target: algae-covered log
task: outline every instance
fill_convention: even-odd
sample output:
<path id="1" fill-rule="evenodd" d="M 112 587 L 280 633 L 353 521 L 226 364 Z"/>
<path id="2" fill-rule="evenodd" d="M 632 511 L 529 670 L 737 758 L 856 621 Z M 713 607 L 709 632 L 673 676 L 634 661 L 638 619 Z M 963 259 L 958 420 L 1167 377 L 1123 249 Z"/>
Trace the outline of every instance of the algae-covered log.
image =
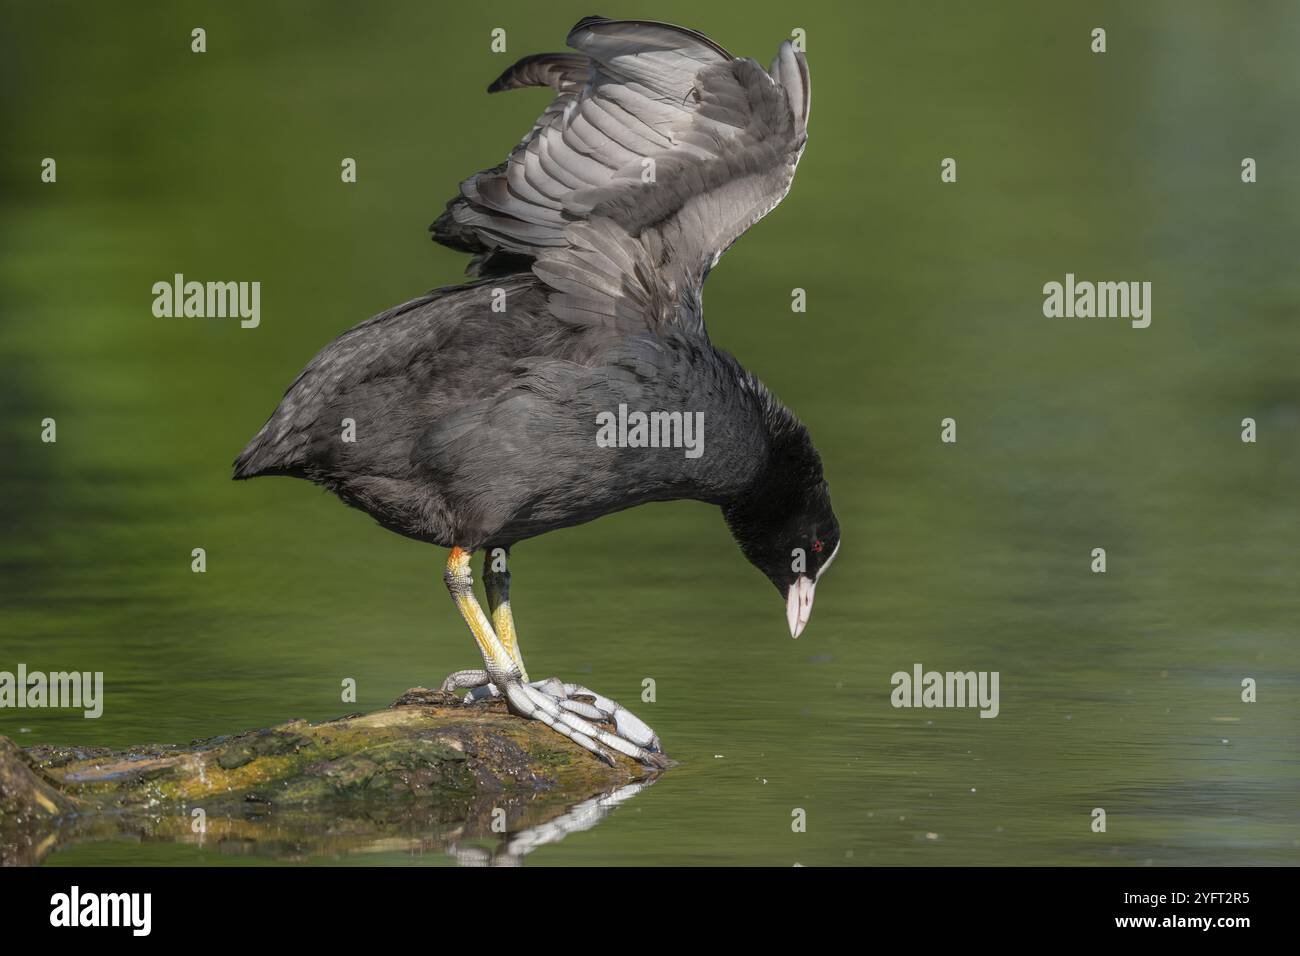
<path id="1" fill-rule="evenodd" d="M 385 710 L 313 724 L 298 720 L 271 728 L 201 741 L 188 747 L 154 746 L 115 751 L 39 746 L 24 750 L 0 736 L 0 864 L 36 863 L 58 846 L 82 840 L 130 837 L 216 846 L 219 850 L 295 857 L 321 853 L 396 850 L 453 850 L 464 862 L 512 862 L 535 845 L 595 823 L 606 809 L 651 782 L 642 766 L 620 755 L 612 767 L 540 724 L 510 715 L 499 701 L 462 706 L 451 696 L 417 687 Z M 480 836 L 498 841 L 495 852 L 461 843 Z"/>

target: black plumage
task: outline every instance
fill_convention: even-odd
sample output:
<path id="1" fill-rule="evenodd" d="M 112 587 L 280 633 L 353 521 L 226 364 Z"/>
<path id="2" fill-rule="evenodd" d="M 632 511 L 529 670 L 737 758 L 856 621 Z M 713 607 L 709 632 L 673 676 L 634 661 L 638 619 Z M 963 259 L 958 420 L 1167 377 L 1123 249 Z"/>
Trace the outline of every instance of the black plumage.
<path id="1" fill-rule="evenodd" d="M 649 501 L 695 499 L 719 505 L 742 550 L 788 598 L 792 633 L 806 624 L 813 584 L 838 547 L 839 534 L 818 455 L 804 426 L 731 356 L 711 344 L 702 318 L 701 285 L 723 250 L 784 197 L 805 144 L 810 92 L 805 59 L 785 42 L 769 72 L 692 31 L 655 23 L 587 18 L 568 37 L 578 53 L 530 56 L 508 69 L 490 91 L 549 84 L 558 95 L 506 162 L 467 179 L 430 230 L 437 241 L 472 254 L 469 284 L 438 290 L 374 317 L 340 336 L 312 360 L 235 463 L 235 478 L 285 474 L 317 482 L 400 535 L 468 551 L 500 547 Z M 619 408 L 704 414 L 704 454 L 687 458 L 680 448 L 598 447 L 597 417 Z M 350 418 L 356 440 L 342 440 Z"/>
<path id="2" fill-rule="evenodd" d="M 277 473 L 313 480 L 400 534 L 449 547 L 506 547 L 536 534 L 650 501 L 690 498 L 728 506 L 752 487 L 767 459 L 805 457 L 810 479 L 820 477 L 816 456 L 802 426 L 758 381 L 703 336 L 681 333 L 621 335 L 603 326 L 559 327 L 545 307 L 545 292 L 536 278 L 528 275 L 439 291 L 376 317 L 346 333 L 318 355 L 293 384 L 275 414 L 236 462 L 237 479 Z M 688 460 L 680 448 L 598 448 L 595 443 L 597 414 L 618 409 L 620 402 L 633 409 L 703 411 L 707 438 L 703 456 Z M 492 289 L 501 287 L 515 304 L 505 313 L 491 312 Z M 355 442 L 341 441 L 344 419 L 355 421 Z"/>

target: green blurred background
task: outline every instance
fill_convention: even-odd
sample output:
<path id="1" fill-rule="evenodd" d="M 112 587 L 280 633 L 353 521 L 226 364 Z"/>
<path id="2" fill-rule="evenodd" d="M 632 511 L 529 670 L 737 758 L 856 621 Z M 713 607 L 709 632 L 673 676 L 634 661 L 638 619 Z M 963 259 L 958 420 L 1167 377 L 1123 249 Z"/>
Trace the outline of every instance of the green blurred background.
<path id="1" fill-rule="evenodd" d="M 1300 124 L 1300 19 L 1293 4 L 1179 3 L 623 3 L 564 3 L 9 3 L 0 22 L 3 131 L 0 208 L 0 519 L 4 526 L 0 668 L 104 670 L 108 701 L 97 722 L 66 711 L 0 711 L 0 731 L 22 744 L 175 741 L 379 706 L 478 658 L 440 583 L 441 552 L 394 536 L 300 480 L 229 481 L 229 464 L 306 361 L 336 334 L 372 314 L 460 277 L 466 257 L 432 245 L 424 231 L 465 175 L 500 161 L 548 100 L 545 90 L 487 97 L 483 87 L 516 56 L 561 48 L 569 26 L 585 13 L 679 21 L 764 64 L 793 27 L 805 28 L 814 90 L 809 146 L 788 200 L 732 249 L 707 283 L 710 334 L 760 375 L 809 425 L 824 457 L 845 541 L 804 638 L 791 642 L 777 594 L 739 555 L 714 508 L 693 502 L 650 506 L 526 543 L 514 552 L 514 603 L 531 672 L 580 679 L 630 704 L 653 676 L 659 700 L 638 706 L 682 765 L 594 829 L 534 853 L 530 863 L 951 864 L 1295 863 L 1299 860 L 1300 382 Z M 889 675 L 912 667 L 1001 672 L 1001 715 L 891 708 Z M 1041 286 L 1064 277 L 1153 282 L 1153 324 L 1043 318 Z M 153 282 L 186 278 L 262 282 L 262 326 L 151 315 Z M 61 850 L 55 863 L 217 862 L 219 855 L 192 847 L 111 842 Z M 1089 573 L 1091 548 L 1107 548 L 1109 573 Z M 958 159 L 958 183 L 939 183 L 939 161 Z M 939 443 L 943 417 L 958 419 L 958 444 Z M 1259 680 L 1259 703 L 1239 702 L 1244 676 Z M 1243 156 L 1259 161 L 1259 183 L 1240 183 Z M 1108 53 L 1089 52 L 1092 27 L 1108 29 Z M 359 182 L 340 183 L 341 158 L 357 158 Z M 343 677 L 359 681 L 357 705 L 339 702 Z M 1091 808 L 1108 810 L 1108 833 L 1090 833 Z M 489 52 L 492 28 L 507 29 L 508 54 Z M 791 288 L 808 290 L 807 314 L 790 313 Z M 190 573 L 191 548 L 207 549 L 208 573 Z M 39 442 L 44 417 L 58 420 L 58 444 Z M 58 184 L 39 182 L 45 156 L 57 158 Z M 1238 439 L 1245 416 L 1258 420 L 1258 444 Z M 189 52 L 194 26 L 206 28 L 208 53 Z M 794 807 L 808 811 L 807 833 L 790 831 Z"/>

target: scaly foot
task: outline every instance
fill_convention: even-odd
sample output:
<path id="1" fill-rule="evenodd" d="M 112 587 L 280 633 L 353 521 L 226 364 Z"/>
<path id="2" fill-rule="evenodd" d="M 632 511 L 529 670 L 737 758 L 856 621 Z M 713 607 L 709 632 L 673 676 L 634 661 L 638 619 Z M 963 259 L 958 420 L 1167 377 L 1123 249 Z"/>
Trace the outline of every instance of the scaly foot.
<path id="1" fill-rule="evenodd" d="M 525 718 L 538 720 L 577 743 L 613 766 L 614 761 L 601 745 L 625 754 L 652 768 L 663 769 L 670 763 L 662 751 L 659 737 L 645 722 L 613 700 L 578 684 L 561 682 L 557 677 L 529 683 L 509 674 L 502 675 L 499 684 L 491 679 L 485 670 L 456 671 L 443 682 L 441 690 L 455 692 L 468 689 L 465 699 L 466 704 L 485 699 L 504 698 L 512 712 Z M 613 723 L 614 731 L 599 727 L 599 723 Z"/>

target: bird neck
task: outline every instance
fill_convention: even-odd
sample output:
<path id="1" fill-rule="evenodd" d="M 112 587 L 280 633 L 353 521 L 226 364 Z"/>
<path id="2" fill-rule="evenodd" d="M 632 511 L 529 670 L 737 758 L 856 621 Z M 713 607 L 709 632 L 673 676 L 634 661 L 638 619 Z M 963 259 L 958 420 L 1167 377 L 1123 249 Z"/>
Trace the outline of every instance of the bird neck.
<path id="1" fill-rule="evenodd" d="M 805 425 L 753 376 L 747 374 L 747 383 L 766 444 L 765 453 L 760 458 L 749 479 L 724 508 L 740 515 L 748 511 L 772 512 L 799 498 L 803 492 L 822 481 L 822 462 Z"/>

